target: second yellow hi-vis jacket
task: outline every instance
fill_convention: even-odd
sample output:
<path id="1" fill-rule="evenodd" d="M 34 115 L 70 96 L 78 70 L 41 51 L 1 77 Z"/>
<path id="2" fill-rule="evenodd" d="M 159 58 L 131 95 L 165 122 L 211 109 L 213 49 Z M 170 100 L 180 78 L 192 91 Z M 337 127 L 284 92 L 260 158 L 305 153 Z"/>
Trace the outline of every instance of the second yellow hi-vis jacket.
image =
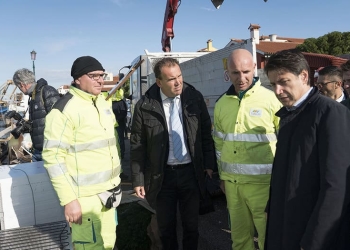
<path id="1" fill-rule="evenodd" d="M 94 195 L 112 189 L 120 184 L 120 180 L 119 175 L 121 170 L 120 161 L 117 149 L 114 125 L 116 121 L 110 105 L 104 98 L 102 94 L 95 96 L 74 87 L 70 87 L 70 91 L 66 95 L 56 102 L 51 111 L 46 117 L 46 123 L 44 135 L 44 146 L 43 153 L 44 165 L 48 172 L 61 204 L 63 206 L 80 197 L 84 197 Z"/>
<path id="2" fill-rule="evenodd" d="M 276 147 L 278 126 L 279 126 L 279 118 L 274 115 L 281 108 L 281 104 L 276 97 L 273 92 L 262 86 L 259 79 L 252 88 L 247 91 L 241 100 L 238 97 L 234 90 L 233 86 L 217 101 L 214 111 L 214 130 L 213 135 L 217 157 L 220 176 L 221 180 L 231 180 L 233 175 L 249 175 L 253 176 L 271 174 L 272 166 Z"/>

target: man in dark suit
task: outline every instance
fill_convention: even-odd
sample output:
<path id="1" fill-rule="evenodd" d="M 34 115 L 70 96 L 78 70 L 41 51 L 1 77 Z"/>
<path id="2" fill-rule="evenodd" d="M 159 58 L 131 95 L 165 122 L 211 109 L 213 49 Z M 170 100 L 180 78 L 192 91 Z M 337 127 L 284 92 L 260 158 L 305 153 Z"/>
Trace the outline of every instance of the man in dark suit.
<path id="1" fill-rule="evenodd" d="M 131 145 L 131 165 L 133 186 L 137 196 L 142 198 L 146 198 L 149 203 L 156 211 L 157 221 L 164 250 L 179 249 L 176 234 L 177 209 L 178 205 L 182 221 L 183 233 L 183 250 L 197 250 L 198 242 L 198 215 L 200 198 L 204 196 L 204 175 L 205 169 L 210 176 L 216 163 L 213 141 L 211 134 L 211 121 L 202 94 L 192 86 L 184 82 L 178 60 L 167 57 L 157 62 L 154 68 L 156 81 L 135 106 L 134 110 L 130 141 Z"/>
<path id="2" fill-rule="evenodd" d="M 335 66 L 328 66 L 321 69 L 318 73 L 318 77 L 316 85 L 319 89 L 320 93 L 337 101 L 337 102 L 341 102 L 349 98 L 348 92 L 343 89 L 342 71 L 339 67 Z"/>
<path id="3" fill-rule="evenodd" d="M 350 182 L 349 184 L 350 160 L 349 148 L 350 142 L 350 134 L 348 130 L 350 126 L 350 110 L 331 99 L 319 94 L 318 88 L 310 86 L 309 76 L 310 72 L 309 66 L 304 56 L 300 52 L 287 50 L 272 55 L 264 68 L 276 95 L 284 107 L 275 114 L 281 118 L 275 157 L 272 170 L 270 200 L 267 209 L 268 215 L 266 245 L 266 250 L 328 250 L 349 249 L 348 241 L 350 236 L 349 224 Z"/>

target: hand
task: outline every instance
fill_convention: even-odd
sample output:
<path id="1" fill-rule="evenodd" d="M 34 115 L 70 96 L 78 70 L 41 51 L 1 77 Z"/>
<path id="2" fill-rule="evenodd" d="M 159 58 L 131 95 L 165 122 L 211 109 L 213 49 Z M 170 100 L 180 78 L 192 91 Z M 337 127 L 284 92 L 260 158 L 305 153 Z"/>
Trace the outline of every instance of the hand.
<path id="1" fill-rule="evenodd" d="M 73 223 L 81 225 L 82 223 L 82 213 L 80 204 L 78 200 L 74 200 L 64 206 L 64 212 L 66 220 L 70 223 Z"/>
<path id="2" fill-rule="evenodd" d="M 213 170 L 211 169 L 206 169 L 204 170 L 209 177 L 212 178 L 212 176 Z"/>
<path id="3" fill-rule="evenodd" d="M 134 187 L 134 190 L 137 196 L 138 197 L 144 199 L 145 197 L 145 193 L 144 186 L 136 186 L 138 187 Z"/>
<path id="4" fill-rule="evenodd" d="M 220 188 L 225 195 L 225 187 L 224 182 L 222 179 L 220 182 Z"/>

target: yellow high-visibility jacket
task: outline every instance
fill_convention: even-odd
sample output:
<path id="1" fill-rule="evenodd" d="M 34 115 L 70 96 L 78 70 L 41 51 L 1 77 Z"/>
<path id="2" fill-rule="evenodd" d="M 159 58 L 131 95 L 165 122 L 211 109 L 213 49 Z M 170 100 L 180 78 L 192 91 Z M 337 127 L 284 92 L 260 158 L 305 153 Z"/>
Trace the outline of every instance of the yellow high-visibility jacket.
<path id="1" fill-rule="evenodd" d="M 114 94 L 111 99 L 113 100 L 111 101 L 119 101 L 123 99 L 124 97 L 124 90 L 121 88 L 119 88 Z"/>
<path id="2" fill-rule="evenodd" d="M 276 146 L 279 123 L 279 118 L 274 115 L 281 108 L 281 104 L 276 97 L 273 92 L 262 86 L 258 79 L 254 86 L 245 93 L 241 100 L 238 97 L 234 90 L 233 86 L 217 101 L 214 111 L 214 130 L 213 135 L 216 151 L 220 177 L 223 180 L 231 180 L 232 176 L 243 175 L 250 176 L 254 181 L 254 176 L 261 175 L 271 174 L 272 167 Z"/>
<path id="3" fill-rule="evenodd" d="M 113 188 L 121 183 L 119 176 L 121 170 L 120 159 L 118 154 L 114 126 L 116 121 L 110 105 L 105 99 L 102 94 L 95 96 L 71 86 L 69 93 L 56 102 L 51 111 L 46 117 L 46 124 L 44 134 L 44 146 L 43 153 L 44 165 L 48 172 L 61 204 L 63 206 L 79 197 L 91 196 Z"/>

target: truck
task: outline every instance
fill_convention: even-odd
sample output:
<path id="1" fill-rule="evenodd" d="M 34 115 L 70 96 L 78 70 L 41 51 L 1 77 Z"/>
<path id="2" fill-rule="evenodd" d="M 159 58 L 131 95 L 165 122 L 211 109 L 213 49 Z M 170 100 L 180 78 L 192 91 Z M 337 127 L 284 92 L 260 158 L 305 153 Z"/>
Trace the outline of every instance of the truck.
<path id="1" fill-rule="evenodd" d="M 227 91 L 231 84 L 227 71 L 227 57 L 234 49 L 246 49 L 252 53 L 254 62 L 257 63 L 256 52 L 256 44 L 253 38 L 250 38 L 234 45 L 229 46 L 213 52 L 196 52 L 188 53 L 184 52 L 178 53 L 173 52 L 155 53 L 151 53 L 145 50 L 146 54 L 138 56 L 135 60 L 145 59 L 145 63 L 134 72 L 130 79 L 130 92 L 132 96 L 132 112 L 134 106 L 141 97 L 155 81 L 155 76 L 152 68 L 157 60 L 166 56 L 170 56 L 178 59 L 184 81 L 192 85 L 203 94 L 209 113 L 213 123 L 213 117 L 215 102 L 221 95 Z M 263 71 L 256 68 L 255 71 L 255 76 L 259 76 L 264 86 L 269 88 L 269 82 Z"/>
<path id="2" fill-rule="evenodd" d="M 177 59 L 180 63 L 208 54 L 207 52 L 160 52 L 152 53 L 145 49 L 145 54 L 137 56 L 130 64 L 133 65 L 139 61 L 144 60 L 142 64 L 134 71 L 130 77 L 130 86 L 131 102 L 132 108 L 136 103 L 147 90 L 155 81 L 155 78 L 153 72 L 153 67 L 158 60 L 164 57 L 172 57 Z"/>

